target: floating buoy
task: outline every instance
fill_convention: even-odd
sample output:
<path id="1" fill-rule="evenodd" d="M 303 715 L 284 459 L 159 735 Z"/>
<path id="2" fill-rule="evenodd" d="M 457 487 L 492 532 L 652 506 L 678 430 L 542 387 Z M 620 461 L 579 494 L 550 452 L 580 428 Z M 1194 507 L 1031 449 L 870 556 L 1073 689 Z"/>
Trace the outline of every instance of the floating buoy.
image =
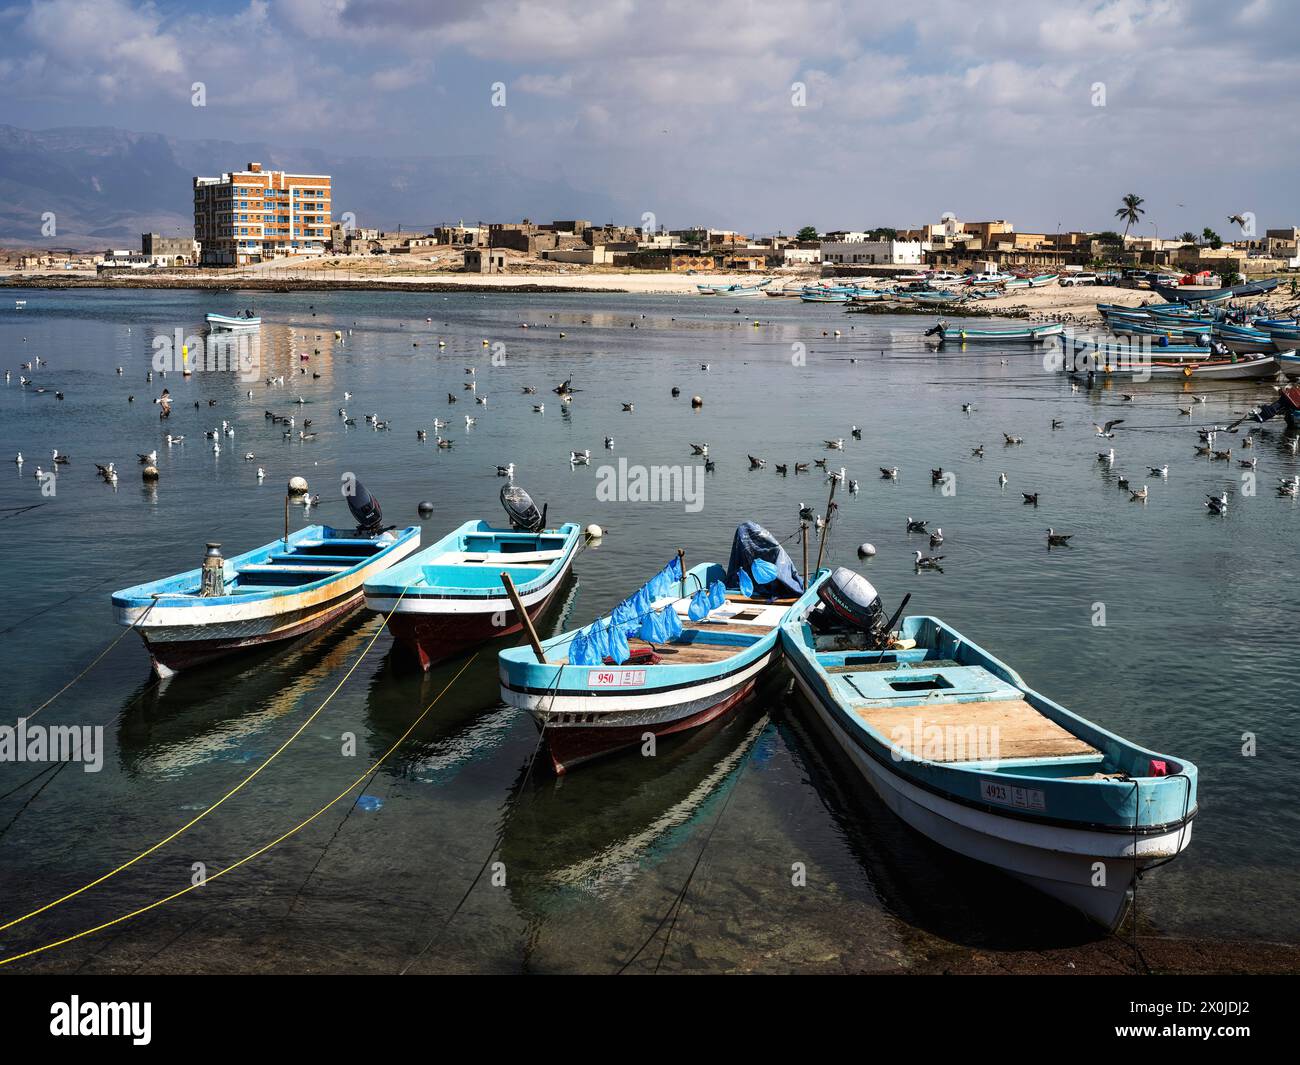
<path id="1" fill-rule="evenodd" d="M 859 558 L 862 559 L 873 557 L 877 554 L 877 550 L 873 544 L 865 542 L 858 546 L 857 553 Z"/>
<path id="2" fill-rule="evenodd" d="M 160 473 L 157 467 L 152 465 L 146 465 L 142 472 L 142 477 L 145 482 L 154 482 L 158 481 L 160 477 Z"/>
<path id="3" fill-rule="evenodd" d="M 703 401 L 702 397 L 698 395 L 694 395 L 691 399 L 691 407 L 697 409 L 703 407 Z"/>
<path id="4" fill-rule="evenodd" d="M 288 483 L 288 491 L 290 495 L 299 496 L 304 495 L 308 492 L 309 488 L 307 480 L 300 476 L 293 476 Z"/>
<path id="5" fill-rule="evenodd" d="M 593 523 L 586 526 L 585 535 L 589 541 L 600 540 L 603 536 L 603 529 L 598 525 Z"/>
<path id="6" fill-rule="evenodd" d="M 420 501 L 417 506 L 418 515 L 422 518 L 427 519 L 432 516 L 434 508 L 432 503 L 428 501 Z"/>

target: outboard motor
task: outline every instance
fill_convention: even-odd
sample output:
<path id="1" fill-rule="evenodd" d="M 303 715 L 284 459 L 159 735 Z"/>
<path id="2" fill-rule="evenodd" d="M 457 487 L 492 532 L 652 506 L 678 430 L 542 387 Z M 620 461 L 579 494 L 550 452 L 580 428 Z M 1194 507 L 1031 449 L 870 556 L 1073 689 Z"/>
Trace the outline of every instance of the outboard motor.
<path id="1" fill-rule="evenodd" d="M 517 485 L 509 484 L 502 488 L 499 498 L 509 518 L 512 529 L 532 533 L 539 533 L 545 528 L 546 516 L 546 506 L 540 512 L 528 493 Z"/>
<path id="2" fill-rule="evenodd" d="M 882 602 L 873 585 L 864 577 L 844 567 L 837 567 L 818 589 L 819 604 L 809 615 L 808 619 L 814 630 L 823 633 L 855 631 L 864 633 L 864 645 L 870 649 L 883 649 L 890 646 L 893 626 L 901 614 L 902 607 L 892 618 L 886 618 Z"/>
<path id="3" fill-rule="evenodd" d="M 346 497 L 349 508 L 357 524 L 357 535 L 362 536 L 372 536 L 381 531 L 383 518 L 380 504 L 359 481 L 354 481 L 354 492 Z"/>

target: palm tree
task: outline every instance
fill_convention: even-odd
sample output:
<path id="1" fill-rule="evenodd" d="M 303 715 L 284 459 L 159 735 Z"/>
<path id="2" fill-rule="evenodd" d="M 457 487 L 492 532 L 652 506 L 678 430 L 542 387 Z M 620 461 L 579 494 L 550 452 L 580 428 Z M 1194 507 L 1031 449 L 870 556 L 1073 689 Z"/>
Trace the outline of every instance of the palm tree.
<path id="1" fill-rule="evenodd" d="M 1125 195 L 1122 199 L 1122 207 L 1115 211 L 1115 216 L 1124 220 L 1125 224 L 1122 241 L 1126 241 L 1127 235 L 1131 226 L 1137 223 L 1144 212 L 1141 205 L 1145 200 L 1141 197 L 1131 193 Z"/>

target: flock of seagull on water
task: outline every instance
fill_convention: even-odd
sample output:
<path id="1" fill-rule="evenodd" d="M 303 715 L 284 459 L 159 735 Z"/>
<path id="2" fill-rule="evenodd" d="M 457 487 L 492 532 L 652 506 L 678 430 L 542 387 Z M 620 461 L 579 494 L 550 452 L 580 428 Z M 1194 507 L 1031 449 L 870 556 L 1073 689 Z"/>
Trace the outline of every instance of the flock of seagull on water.
<path id="1" fill-rule="evenodd" d="M 804 461 L 772 463 L 772 468 L 781 476 L 806 474 L 817 468 L 825 474 L 825 483 L 842 486 L 853 496 L 861 490 L 858 480 L 848 477 L 845 466 L 831 470 L 828 456 Z M 1235 424 L 1200 427 L 1196 455 L 1231 464 L 1235 448 L 1219 446 L 1221 436 L 1240 432 Z M 317 439 L 312 419 L 265 410 L 265 419 L 272 425 L 282 427 L 282 439 L 304 443 Z M 932 552 L 945 542 L 942 529 L 908 516 L 906 534 L 926 535 Z M 235 427 L 226 419 L 203 432 L 215 456 L 221 454 L 222 444 L 235 436 Z M 49 364 L 38 356 L 20 366 L 20 386 L 39 394 L 49 391 L 25 375 Z M 1135 502 L 1145 503 L 1151 495 L 1148 483 L 1136 488 L 1129 475 L 1117 474 L 1116 483 Z M 476 368 L 468 365 L 462 391 L 470 393 L 476 407 L 488 407 L 488 396 L 478 394 Z M 1213 515 L 1226 515 L 1230 504 L 1227 491 L 1205 495 L 1204 508 Z M 913 550 L 915 569 L 941 571 L 944 556 Z M 441 434 L 450 423 L 436 416 L 432 422 L 433 441 L 439 449 L 451 449 L 456 441 Z M 570 376 L 551 390 L 566 408 L 579 392 Z M 1098 439 L 1114 440 L 1123 417 L 1093 424 Z M 1279 496 L 1300 497 L 1300 475 L 1280 479 L 1276 490 Z M 689 443 L 692 454 L 703 459 L 706 473 L 717 469 L 707 442 Z M 1074 535 L 1046 528 L 1047 548 L 1068 547 Z M 390 431 L 393 424 L 376 413 L 364 414 L 364 423 L 374 431 Z M 115 487 L 119 476 L 115 463 L 95 464 L 99 477 Z M 821 531 L 827 520 L 800 503 L 800 517 Z M 570 450 L 569 462 L 572 467 L 590 465 L 591 449 Z M 1197 405 L 1207 403 L 1206 395 L 1194 395 L 1188 405 L 1176 404 L 1179 415 L 1191 418 Z M 159 406 L 161 419 L 170 417 L 172 400 L 168 388 L 152 401 Z M 1113 472 L 1117 451 L 1111 446 L 1096 454 L 1098 463 Z M 71 462 L 70 457 L 53 448 L 50 475 Z M 1146 467 L 1150 477 L 1168 480 L 1170 467 L 1167 463 Z M 139 464 L 147 469 L 157 466 L 158 451 L 137 454 Z M 497 476 L 513 480 L 516 467 L 513 462 L 493 467 Z M 823 450 L 844 452 L 845 438 L 823 439 Z M 357 421 L 342 404 L 336 412 L 344 427 L 356 427 Z M 901 472 L 897 466 L 879 466 L 883 480 L 897 481 Z M 1023 436 L 1002 432 L 1004 449 L 1024 444 Z M 749 470 L 767 469 L 769 460 L 748 453 Z M 1242 470 L 1256 471 L 1259 459 L 1254 455 L 1237 460 Z M 168 448 L 184 445 L 184 435 L 167 433 L 164 438 Z M 1021 492 L 1024 505 L 1038 507 L 1040 492 Z M 1238 442 L 1241 451 L 1254 449 L 1254 435 L 1248 431 Z M 948 475 L 941 467 L 930 471 L 932 485 L 941 485 Z M 267 388 L 285 387 L 285 374 L 266 378 Z M 986 455 L 983 442 L 970 450 L 971 457 L 981 459 Z M 466 432 L 476 426 L 477 416 L 463 415 Z M 862 429 L 853 424 L 848 434 L 852 440 L 862 440 Z M 977 412 L 974 403 L 961 403 L 961 412 L 969 416 Z M 429 429 L 422 427 L 415 430 L 419 442 L 428 441 Z M 266 469 L 261 464 L 255 468 L 258 484 L 265 480 Z M 619 402 L 623 413 L 634 413 L 634 402 Z M 1051 431 L 1065 428 L 1062 419 L 1051 418 Z M 1137 402 L 1137 394 L 1120 393 L 1122 402 Z M 1008 475 L 1002 471 L 996 480 L 1002 489 L 1008 484 Z M 538 388 L 525 384 L 522 394 L 535 397 Z M 251 449 L 243 454 L 245 462 L 255 462 L 258 457 Z M 545 403 L 534 402 L 532 412 L 545 414 Z M 308 495 L 304 501 L 308 507 L 319 503 L 320 497 Z M 613 450 L 614 437 L 604 436 L 604 449 Z M 447 405 L 456 404 L 461 397 L 448 391 Z M 33 476 L 39 480 L 49 475 L 38 465 Z M 20 451 L 13 460 L 21 471 L 25 460 Z M 1290 449 L 1296 453 L 1300 437 L 1290 437 Z M 344 404 L 352 401 L 353 392 L 343 391 Z M 701 362 L 700 371 L 709 372 L 711 363 Z M 299 406 L 308 402 L 299 394 L 294 401 Z M 154 370 L 146 373 L 146 382 L 154 381 Z M 680 396 L 682 390 L 674 385 L 671 395 Z M 12 372 L 5 370 L 5 383 L 11 382 Z M 1081 386 L 1075 381 L 1070 390 L 1076 394 Z M 63 401 L 64 392 L 55 391 L 55 398 Z M 299 374 L 306 376 L 308 369 L 300 365 Z M 304 352 L 299 358 L 305 363 L 310 357 Z M 125 371 L 119 365 L 115 370 L 119 377 Z M 446 348 L 446 342 L 439 339 L 438 348 Z M 254 395 L 251 389 L 246 394 L 250 401 Z M 209 398 L 209 408 L 218 402 Z"/>

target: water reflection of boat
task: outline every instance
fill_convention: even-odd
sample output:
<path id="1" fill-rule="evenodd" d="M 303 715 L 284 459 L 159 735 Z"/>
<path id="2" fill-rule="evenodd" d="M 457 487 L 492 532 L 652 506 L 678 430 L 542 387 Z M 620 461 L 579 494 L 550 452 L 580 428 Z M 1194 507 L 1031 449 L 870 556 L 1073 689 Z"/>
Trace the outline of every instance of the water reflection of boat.
<path id="1" fill-rule="evenodd" d="M 675 851 L 723 800 L 769 722 L 759 698 L 737 712 L 660 746 L 654 758 L 596 761 L 577 779 L 531 776 L 528 786 L 517 785 L 498 854 L 511 872 L 508 882 L 512 900 L 525 919 L 540 926 L 549 914 L 571 904 L 615 894 L 642 871 Z"/>
<path id="2" fill-rule="evenodd" d="M 292 712 L 315 690 L 324 695 L 325 685 L 351 663 L 372 634 L 376 620 L 358 616 L 297 643 L 220 661 L 200 674 L 183 673 L 162 684 L 152 680 L 128 699 L 118 725 L 119 754 L 123 770 L 130 775 L 161 777 L 182 775 L 199 765 L 220 761 L 250 761 L 249 749 L 267 731 Z"/>

